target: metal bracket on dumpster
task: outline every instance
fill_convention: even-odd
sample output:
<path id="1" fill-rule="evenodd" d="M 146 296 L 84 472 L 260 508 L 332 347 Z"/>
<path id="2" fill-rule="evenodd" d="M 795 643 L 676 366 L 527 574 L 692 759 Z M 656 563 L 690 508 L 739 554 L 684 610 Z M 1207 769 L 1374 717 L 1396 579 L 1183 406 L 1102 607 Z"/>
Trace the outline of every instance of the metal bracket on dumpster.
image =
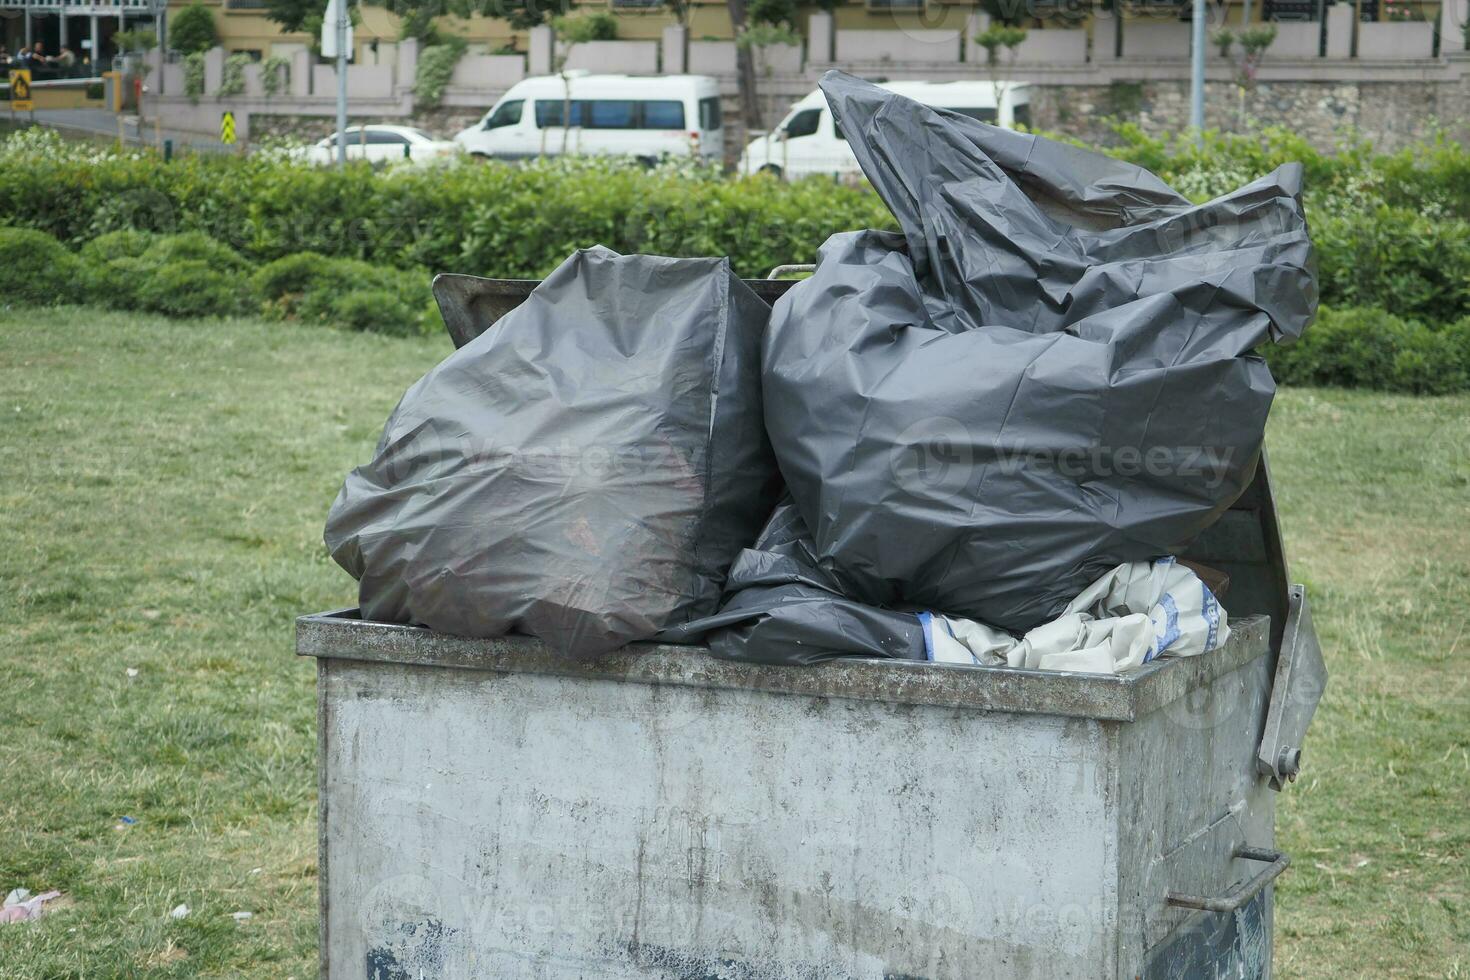
<path id="1" fill-rule="evenodd" d="M 1238 847 L 1234 854 L 1236 858 L 1262 862 L 1268 862 L 1268 866 L 1247 882 L 1220 898 L 1206 897 L 1170 892 L 1165 899 L 1167 904 L 1175 907 L 1197 909 L 1220 913 L 1232 913 L 1242 907 L 1284 872 L 1290 863 L 1290 858 L 1280 851 L 1249 847 Z"/>
<path id="2" fill-rule="evenodd" d="M 1269 777 L 1271 789 L 1280 791 L 1287 782 L 1295 780 L 1300 770 L 1303 739 L 1325 687 L 1327 673 L 1303 585 L 1290 585 L 1288 592 L 1288 609 L 1276 669 L 1269 707 L 1257 756 L 1257 771 Z"/>

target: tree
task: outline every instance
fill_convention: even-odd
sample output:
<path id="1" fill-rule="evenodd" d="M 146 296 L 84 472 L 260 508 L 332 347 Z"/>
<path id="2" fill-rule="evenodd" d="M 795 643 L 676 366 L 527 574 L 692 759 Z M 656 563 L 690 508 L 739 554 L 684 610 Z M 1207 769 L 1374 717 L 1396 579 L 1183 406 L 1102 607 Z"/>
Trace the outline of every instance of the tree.
<path id="1" fill-rule="evenodd" d="M 204 52 L 218 44 L 218 35 L 212 11 L 201 3 L 196 2 L 172 15 L 168 22 L 168 42 L 170 47 L 186 55 Z"/>
<path id="2" fill-rule="evenodd" d="M 264 0 L 265 16 L 281 27 L 283 31 L 293 33 L 308 31 L 308 21 L 314 17 L 319 25 L 325 5 L 318 0 Z"/>
<path id="3" fill-rule="evenodd" d="M 1026 29 L 1010 26 L 993 25 L 975 37 L 975 43 L 985 50 L 987 71 L 990 76 L 994 91 L 998 120 L 1004 92 L 1009 85 L 1002 80 L 1002 74 L 1011 74 L 1017 55 L 1017 49 L 1027 36 Z M 1002 48 L 1006 52 L 1004 65 L 1001 60 Z"/>
<path id="4" fill-rule="evenodd" d="M 616 39 L 617 26 L 616 19 L 606 12 L 596 12 L 580 16 L 557 16 L 552 23 L 554 35 L 564 46 L 562 53 L 556 57 L 555 67 L 562 79 L 564 95 L 561 122 L 563 126 L 561 154 L 567 154 L 569 133 L 572 128 L 570 78 L 565 67 L 574 45 L 590 41 Z"/>

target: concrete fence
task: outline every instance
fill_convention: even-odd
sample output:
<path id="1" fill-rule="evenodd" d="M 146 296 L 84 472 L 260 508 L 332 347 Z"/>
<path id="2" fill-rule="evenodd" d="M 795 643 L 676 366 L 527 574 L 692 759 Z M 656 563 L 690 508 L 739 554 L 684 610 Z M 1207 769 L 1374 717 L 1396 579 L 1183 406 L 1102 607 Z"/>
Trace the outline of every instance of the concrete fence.
<path id="1" fill-rule="evenodd" d="M 1299 81 L 1303 84 L 1403 82 L 1470 79 L 1470 55 L 1465 54 L 1459 26 L 1470 13 L 1470 0 L 1448 0 L 1439 59 L 1435 59 L 1434 25 L 1420 22 L 1354 23 L 1351 5 L 1328 7 L 1326 23 L 1277 23 L 1277 38 L 1261 62 L 1261 78 L 1276 84 Z M 863 74 L 942 81 L 988 77 L 985 52 L 974 40 L 990 23 L 985 13 L 974 14 L 960 29 L 853 30 L 837 28 L 831 13 L 810 14 L 805 45 L 775 45 L 754 51 L 763 114 L 770 117 L 813 88 L 822 71 L 835 65 Z M 691 73 L 713 75 L 728 98 L 737 94 L 737 48 L 733 41 L 692 40 L 685 26 L 667 26 L 658 40 L 597 41 L 559 48 L 549 26 L 530 30 L 526 54 L 467 53 L 456 66 L 441 100 L 446 113 L 462 115 L 481 113 L 522 77 L 553 73 L 559 55 L 567 55 L 567 67 L 602 73 Z M 1086 87 L 1133 81 L 1182 82 L 1188 73 L 1190 24 L 1172 19 L 1099 17 L 1088 27 L 1031 30 L 1013 57 L 1001 54 L 1013 78 L 1038 84 Z M 227 52 L 215 47 L 204 56 L 204 91 L 189 97 L 182 63 L 165 63 L 159 51 L 147 54 L 149 99 L 179 127 L 217 133 L 221 111 L 233 111 L 240 139 L 249 139 L 251 114 L 328 117 L 335 113 L 336 69 L 302 48 L 289 52 L 289 73 L 275 96 L 266 96 L 259 64 L 246 66 L 243 94 L 219 98 Z M 350 112 L 354 119 L 408 120 L 425 116 L 412 97 L 420 45 L 409 40 L 381 46 L 374 64 L 350 64 L 347 77 Z M 1209 79 L 1220 83 L 1233 78 L 1238 50 L 1225 60 L 1210 45 Z"/>

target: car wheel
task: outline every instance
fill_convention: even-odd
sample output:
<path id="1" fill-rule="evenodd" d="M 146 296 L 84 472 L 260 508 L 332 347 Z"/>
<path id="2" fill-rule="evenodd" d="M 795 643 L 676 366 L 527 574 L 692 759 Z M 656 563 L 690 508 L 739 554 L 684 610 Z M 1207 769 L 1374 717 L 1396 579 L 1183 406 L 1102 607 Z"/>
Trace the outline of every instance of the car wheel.
<path id="1" fill-rule="evenodd" d="M 776 179 L 781 179 L 783 172 L 779 166 L 772 164 L 768 164 L 761 167 L 758 172 L 769 175 Z"/>

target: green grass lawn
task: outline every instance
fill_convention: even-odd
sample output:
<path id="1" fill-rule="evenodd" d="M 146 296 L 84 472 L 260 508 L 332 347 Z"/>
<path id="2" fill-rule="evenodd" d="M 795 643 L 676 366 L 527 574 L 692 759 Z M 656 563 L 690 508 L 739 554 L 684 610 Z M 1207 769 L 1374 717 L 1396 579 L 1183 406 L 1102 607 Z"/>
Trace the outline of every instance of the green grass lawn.
<path id="1" fill-rule="evenodd" d="M 0 312 L 0 887 L 63 888 L 71 907 L 37 922 L 0 927 L 0 977 L 307 977 L 315 974 L 316 888 L 313 666 L 292 656 L 295 615 L 353 602 L 354 586 L 323 554 L 320 525 L 345 470 L 368 455 L 384 418 L 406 386 L 450 349 L 446 340 L 396 340 L 256 322 L 177 322 L 69 308 Z M 1269 436 L 1295 578 L 1307 581 L 1333 679 L 1308 744 L 1303 779 L 1281 796 L 1280 842 L 1296 859 L 1278 890 L 1278 964 L 1281 977 L 1470 975 L 1470 669 L 1470 398 L 1425 399 L 1299 389 L 1280 395 Z M 181 903 L 193 911 L 178 921 L 167 913 Z"/>

